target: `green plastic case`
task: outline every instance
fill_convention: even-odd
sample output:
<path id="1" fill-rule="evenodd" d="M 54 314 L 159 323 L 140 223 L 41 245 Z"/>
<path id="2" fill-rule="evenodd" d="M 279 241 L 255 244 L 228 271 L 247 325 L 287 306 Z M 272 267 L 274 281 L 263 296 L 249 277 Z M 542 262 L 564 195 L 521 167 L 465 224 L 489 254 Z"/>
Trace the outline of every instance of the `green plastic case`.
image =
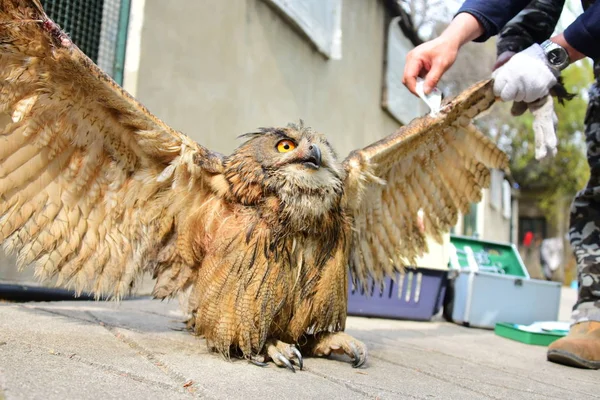
<path id="1" fill-rule="evenodd" d="M 457 258 L 459 263 L 462 268 L 468 267 L 468 263 L 465 251 L 465 247 L 469 246 L 472 250 L 481 271 L 485 271 L 488 268 L 492 267 L 496 268 L 498 273 L 524 278 L 530 278 L 526 267 L 523 262 L 517 249 L 513 244 L 481 240 L 457 235 L 450 235 L 451 242 L 455 247 L 457 251 Z"/>
<path id="2" fill-rule="evenodd" d="M 534 332 L 524 331 L 518 328 L 515 324 L 499 322 L 495 326 L 494 330 L 497 335 L 517 341 L 524 343 L 533 345 L 546 346 L 566 335 L 566 332 L 562 331 L 552 332 L 554 331 L 542 332 Z"/>

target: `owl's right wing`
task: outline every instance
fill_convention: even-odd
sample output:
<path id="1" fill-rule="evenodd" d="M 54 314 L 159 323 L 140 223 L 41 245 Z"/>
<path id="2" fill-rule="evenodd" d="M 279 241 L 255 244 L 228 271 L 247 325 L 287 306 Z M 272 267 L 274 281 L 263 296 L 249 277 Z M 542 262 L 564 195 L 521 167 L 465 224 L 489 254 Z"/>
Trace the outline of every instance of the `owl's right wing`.
<path id="1" fill-rule="evenodd" d="M 493 93 L 493 81 L 487 80 L 473 85 L 447 104 L 438 115 L 417 118 L 394 133 L 362 149 L 352 152 L 343 163 L 347 174 L 345 185 L 349 211 L 354 221 L 350 267 L 355 283 L 367 285 L 369 276 L 380 282 L 383 278 L 414 264 L 415 259 L 427 251 L 426 236 L 440 239 L 442 233 L 448 232 L 456 223 L 459 212 L 467 212 L 470 203 L 481 201 L 482 189 L 490 185 L 490 168 L 508 169 L 508 158 L 494 143 L 475 128 L 472 119 L 493 105 L 496 99 Z"/>
<path id="2" fill-rule="evenodd" d="M 0 242 L 9 253 L 17 252 L 19 266 L 35 265 L 35 274 L 43 280 L 56 277 L 59 285 L 118 298 L 129 293 L 137 278 L 144 272 L 154 272 L 158 280 L 155 294 L 160 297 L 172 294 L 185 285 L 199 256 L 193 252 L 187 224 L 195 209 L 213 195 L 210 182 L 222 171 L 221 157 L 170 128 L 150 113 L 88 59 L 44 13 L 37 0 L 0 0 L 0 130 Z"/>

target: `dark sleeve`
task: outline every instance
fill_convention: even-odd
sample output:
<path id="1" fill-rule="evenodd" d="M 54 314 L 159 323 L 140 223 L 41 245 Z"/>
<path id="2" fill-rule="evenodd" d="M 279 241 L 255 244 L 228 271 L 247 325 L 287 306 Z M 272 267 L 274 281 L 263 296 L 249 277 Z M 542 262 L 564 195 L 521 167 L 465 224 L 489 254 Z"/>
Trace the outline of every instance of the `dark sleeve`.
<path id="1" fill-rule="evenodd" d="M 564 32 L 564 37 L 569 44 L 578 51 L 595 60 L 600 59 L 600 0 L 596 0 L 593 4 L 570 25 Z"/>
<path id="2" fill-rule="evenodd" d="M 510 51 L 516 53 L 521 51 L 536 43 L 541 43 L 551 36 L 561 15 L 564 6 L 565 0 L 534 0 L 502 28 L 498 36 L 497 45 L 497 55 Z"/>
<path id="3" fill-rule="evenodd" d="M 473 41 L 477 42 L 483 42 L 495 35 L 516 15 L 532 0 L 466 0 L 456 14 L 464 12 L 470 14 L 478 20 L 484 29 L 484 33 Z"/>

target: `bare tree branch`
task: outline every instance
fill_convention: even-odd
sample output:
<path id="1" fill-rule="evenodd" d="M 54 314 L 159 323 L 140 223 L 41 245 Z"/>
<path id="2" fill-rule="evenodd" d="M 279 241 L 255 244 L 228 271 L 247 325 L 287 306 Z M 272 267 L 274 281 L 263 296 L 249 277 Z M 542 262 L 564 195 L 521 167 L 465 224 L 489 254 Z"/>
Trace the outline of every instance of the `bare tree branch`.
<path id="1" fill-rule="evenodd" d="M 402 31 L 405 36 L 411 41 L 414 46 L 417 46 L 423 43 L 423 41 L 419 36 L 417 31 L 415 28 L 412 17 L 404 9 L 399 3 L 398 0 L 383 0 L 386 6 L 393 16 L 401 16 L 399 24 Z"/>

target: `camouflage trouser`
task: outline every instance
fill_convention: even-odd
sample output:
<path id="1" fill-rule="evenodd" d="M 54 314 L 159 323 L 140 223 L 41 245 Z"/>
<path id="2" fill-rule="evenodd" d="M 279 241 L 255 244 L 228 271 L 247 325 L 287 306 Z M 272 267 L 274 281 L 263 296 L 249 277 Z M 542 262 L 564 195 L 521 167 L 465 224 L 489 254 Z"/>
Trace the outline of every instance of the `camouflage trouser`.
<path id="1" fill-rule="evenodd" d="M 587 147 L 587 157 L 590 169 L 590 178 L 587 186 L 575 196 L 571 208 L 569 237 L 577 262 L 577 270 L 579 289 L 577 302 L 573 308 L 573 324 L 589 320 L 600 321 L 600 61 L 597 61 L 594 66 L 595 81 L 589 91 L 589 103 L 585 119 L 585 131 Z"/>

